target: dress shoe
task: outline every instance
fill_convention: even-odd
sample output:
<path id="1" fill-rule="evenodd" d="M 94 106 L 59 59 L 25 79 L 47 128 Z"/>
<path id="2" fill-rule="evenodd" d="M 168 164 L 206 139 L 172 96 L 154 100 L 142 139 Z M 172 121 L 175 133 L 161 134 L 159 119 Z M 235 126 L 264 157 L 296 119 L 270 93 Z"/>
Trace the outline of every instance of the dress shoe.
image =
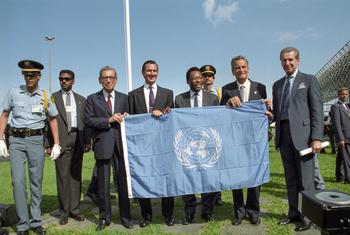
<path id="1" fill-rule="evenodd" d="M 192 223 L 194 218 L 194 215 L 186 215 L 186 216 L 182 223 L 183 225 L 187 225 Z"/>
<path id="2" fill-rule="evenodd" d="M 175 221 L 173 217 L 169 217 L 171 218 L 165 218 L 165 224 L 168 226 L 173 226 L 175 223 Z"/>
<path id="3" fill-rule="evenodd" d="M 259 217 L 252 217 L 251 220 L 251 224 L 255 225 L 259 225 L 261 222 Z"/>
<path id="4" fill-rule="evenodd" d="M 64 225 L 68 223 L 68 217 L 60 216 L 58 223 L 61 225 Z"/>
<path id="5" fill-rule="evenodd" d="M 75 220 L 77 221 L 81 221 L 80 222 L 85 220 L 85 217 L 81 214 L 70 214 L 70 217 Z"/>
<path id="6" fill-rule="evenodd" d="M 44 230 L 43 226 L 39 226 L 31 228 L 33 232 L 34 231 L 37 235 L 45 235 L 46 233 L 45 228 Z"/>
<path id="7" fill-rule="evenodd" d="M 132 229 L 134 226 L 133 222 L 131 220 L 127 219 L 122 219 L 122 224 L 125 228 L 130 229 Z"/>
<path id="8" fill-rule="evenodd" d="M 149 226 L 151 221 L 147 219 L 142 219 L 140 223 L 139 224 L 140 227 L 144 227 Z"/>
<path id="9" fill-rule="evenodd" d="M 24 230 L 26 231 L 17 231 L 17 235 L 29 235 L 29 230 Z"/>
<path id="10" fill-rule="evenodd" d="M 280 220 L 279 220 L 277 224 L 280 225 L 286 225 L 294 222 L 296 221 L 292 219 L 287 217 L 288 218 L 284 218 Z"/>
<path id="11" fill-rule="evenodd" d="M 212 215 L 208 214 L 204 214 L 206 215 L 201 215 L 201 218 L 207 222 L 209 222 L 214 221 L 214 217 L 213 219 Z"/>
<path id="12" fill-rule="evenodd" d="M 237 226 L 241 224 L 242 223 L 242 219 L 240 218 L 234 218 L 232 221 L 232 225 Z"/>
<path id="13" fill-rule="evenodd" d="M 106 223 L 108 222 L 104 219 L 100 219 L 98 224 L 96 228 L 96 231 L 100 231 L 106 228 L 107 225 L 108 227 L 110 223 Z"/>
<path id="14" fill-rule="evenodd" d="M 294 230 L 297 232 L 299 232 L 307 230 L 311 228 L 311 222 L 307 222 L 303 221 L 304 222 L 301 222 L 296 225 Z"/>

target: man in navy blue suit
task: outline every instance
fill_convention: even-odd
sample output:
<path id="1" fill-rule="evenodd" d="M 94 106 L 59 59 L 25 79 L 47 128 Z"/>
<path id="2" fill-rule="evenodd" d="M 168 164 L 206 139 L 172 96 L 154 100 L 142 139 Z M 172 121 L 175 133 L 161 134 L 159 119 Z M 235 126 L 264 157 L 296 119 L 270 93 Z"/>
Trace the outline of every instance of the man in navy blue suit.
<path id="1" fill-rule="evenodd" d="M 265 85 L 254 81 L 248 78 L 249 76 L 249 66 L 247 58 L 240 55 L 235 57 L 231 61 L 231 66 L 232 72 L 236 79 L 237 80 L 226 85 L 222 89 L 222 96 L 221 105 L 227 105 L 233 107 L 239 107 L 241 103 L 253 100 L 263 99 L 267 98 Z M 241 189 L 232 190 L 234 205 L 234 217 L 232 221 L 233 225 L 237 226 L 241 224 L 243 218 L 248 215 L 252 224 L 256 225 L 260 224 L 260 209 L 259 200 L 260 190 L 260 186 L 249 188 L 247 190 L 247 198 L 246 203 L 244 203 L 243 190 Z"/>
<path id="2" fill-rule="evenodd" d="M 97 173 L 98 196 L 100 213 L 100 217 L 98 225 L 96 229 L 98 231 L 102 230 L 110 224 L 112 215 L 110 192 L 110 171 L 111 165 L 114 165 L 113 170 L 116 170 L 118 190 L 118 197 L 120 217 L 122 225 L 127 228 L 133 228 L 133 224 L 131 220 L 130 211 L 130 203 L 127 190 L 126 174 L 121 143 L 120 124 L 128 111 L 128 100 L 127 95 L 116 91 L 115 87 L 118 79 L 116 70 L 111 67 L 107 66 L 100 69 L 99 81 L 103 88 L 101 91 L 88 96 L 84 112 L 84 122 L 87 127 L 91 128 L 92 132 L 93 146 L 96 161 Z"/>

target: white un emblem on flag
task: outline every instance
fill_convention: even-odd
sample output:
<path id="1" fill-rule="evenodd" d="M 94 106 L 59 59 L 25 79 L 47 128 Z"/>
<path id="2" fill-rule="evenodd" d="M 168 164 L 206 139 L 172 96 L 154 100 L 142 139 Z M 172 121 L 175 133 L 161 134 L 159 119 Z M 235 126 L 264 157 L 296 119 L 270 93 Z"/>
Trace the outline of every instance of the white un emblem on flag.
<path id="1" fill-rule="evenodd" d="M 192 128 L 180 130 L 176 133 L 175 138 L 173 143 L 175 152 L 178 160 L 185 168 L 190 169 L 202 168 L 205 169 L 213 167 L 219 159 L 221 154 L 222 146 L 222 140 L 219 134 L 215 129 L 211 128 L 205 129 L 207 128 L 198 127 L 200 128 Z"/>

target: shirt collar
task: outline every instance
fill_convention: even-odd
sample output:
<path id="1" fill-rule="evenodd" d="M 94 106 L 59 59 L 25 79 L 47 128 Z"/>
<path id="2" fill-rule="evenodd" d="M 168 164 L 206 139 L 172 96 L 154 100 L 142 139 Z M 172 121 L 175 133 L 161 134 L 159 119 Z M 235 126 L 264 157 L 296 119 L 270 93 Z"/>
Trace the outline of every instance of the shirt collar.
<path id="1" fill-rule="evenodd" d="M 72 90 L 68 91 L 65 91 L 61 89 L 62 94 L 65 94 L 70 93 L 68 94 L 73 95 L 73 91 Z"/>
<path id="2" fill-rule="evenodd" d="M 194 96 L 195 94 L 195 92 L 191 90 L 190 91 L 190 97 Z M 202 88 L 199 92 L 198 90 L 198 96 L 202 96 L 202 91 L 203 93 Z"/>
<path id="3" fill-rule="evenodd" d="M 108 99 L 108 95 L 112 95 L 111 96 L 114 100 L 115 95 L 115 91 L 114 90 L 110 93 L 109 93 L 104 90 L 103 89 L 103 94 L 106 99 Z"/>
<path id="4" fill-rule="evenodd" d="M 20 89 L 22 93 L 26 93 L 30 95 L 32 95 L 36 94 L 40 96 L 41 96 L 40 92 L 38 91 L 40 91 L 40 87 L 38 86 L 36 90 L 32 93 L 29 93 L 27 90 L 26 85 L 22 85 L 21 84 Z"/>
<path id="5" fill-rule="evenodd" d="M 243 84 L 239 83 L 238 79 L 237 81 L 236 81 L 239 88 L 243 85 L 246 89 L 250 84 L 250 82 L 249 77 Z"/>
<path id="6" fill-rule="evenodd" d="M 286 73 L 286 77 L 285 75 L 286 79 L 289 77 L 291 78 L 289 79 L 295 78 L 298 72 L 298 69 L 296 69 L 292 75 L 287 75 Z"/>
<path id="7" fill-rule="evenodd" d="M 155 83 L 151 86 L 149 84 L 145 83 L 144 86 L 145 89 L 149 89 L 149 87 L 151 87 L 154 89 L 157 87 L 157 84 Z"/>

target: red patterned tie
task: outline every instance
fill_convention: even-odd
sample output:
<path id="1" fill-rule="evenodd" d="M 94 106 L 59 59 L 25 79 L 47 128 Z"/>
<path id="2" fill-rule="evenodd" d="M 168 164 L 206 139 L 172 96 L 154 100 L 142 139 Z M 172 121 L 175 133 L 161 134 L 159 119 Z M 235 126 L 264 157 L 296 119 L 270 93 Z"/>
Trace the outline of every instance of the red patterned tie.
<path id="1" fill-rule="evenodd" d="M 108 95 L 108 99 L 107 103 L 109 111 L 112 113 L 112 106 L 111 97 L 112 97 L 109 93 Z"/>

